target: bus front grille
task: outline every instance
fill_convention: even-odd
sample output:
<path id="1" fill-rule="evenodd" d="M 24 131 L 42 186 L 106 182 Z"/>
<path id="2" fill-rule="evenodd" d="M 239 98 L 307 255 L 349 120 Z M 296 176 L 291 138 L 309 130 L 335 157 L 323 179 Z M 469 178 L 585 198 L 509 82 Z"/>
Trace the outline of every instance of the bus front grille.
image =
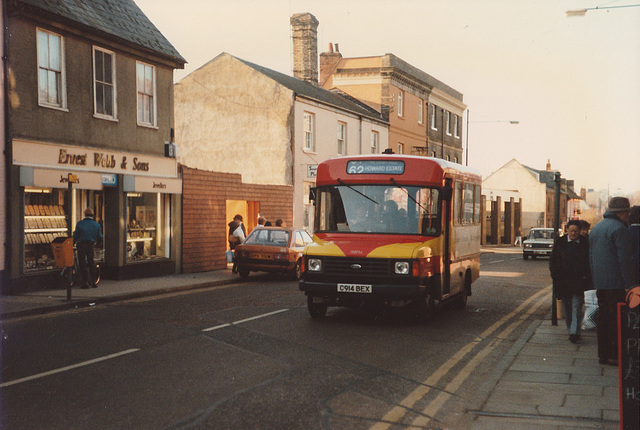
<path id="1" fill-rule="evenodd" d="M 324 272 L 328 274 L 349 274 L 365 276 L 385 276 L 391 274 L 391 261 L 387 259 L 365 259 L 353 258 L 331 257 L 326 257 L 324 261 Z"/>

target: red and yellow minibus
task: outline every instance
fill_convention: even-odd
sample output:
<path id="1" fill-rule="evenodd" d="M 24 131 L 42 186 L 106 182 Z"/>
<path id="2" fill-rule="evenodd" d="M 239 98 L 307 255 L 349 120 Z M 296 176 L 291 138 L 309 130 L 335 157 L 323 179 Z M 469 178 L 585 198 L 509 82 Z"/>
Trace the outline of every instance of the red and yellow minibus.
<path id="1" fill-rule="evenodd" d="M 324 317 L 329 306 L 358 307 L 370 303 L 409 308 L 419 320 L 427 320 L 432 313 L 436 302 L 453 301 L 459 307 L 464 308 L 471 293 L 471 285 L 479 277 L 480 241 L 481 175 L 476 170 L 440 159 L 418 156 L 381 154 L 341 157 L 325 161 L 318 165 L 316 183 L 310 194 L 315 206 L 314 241 L 304 249 L 299 287 L 306 295 L 310 315 L 315 318 Z"/>

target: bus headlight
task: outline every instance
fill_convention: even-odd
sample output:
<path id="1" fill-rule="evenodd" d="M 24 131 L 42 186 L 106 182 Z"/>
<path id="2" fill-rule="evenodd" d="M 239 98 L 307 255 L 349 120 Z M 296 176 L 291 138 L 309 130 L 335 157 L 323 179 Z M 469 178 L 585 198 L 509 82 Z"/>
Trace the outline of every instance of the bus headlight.
<path id="1" fill-rule="evenodd" d="M 322 267 L 322 260 L 317 258 L 309 258 L 307 261 L 307 270 L 313 272 L 317 272 L 321 271 Z"/>
<path id="2" fill-rule="evenodd" d="M 405 261 L 397 261 L 399 262 L 395 262 L 395 273 L 401 275 L 408 275 L 410 272 L 410 263 Z"/>

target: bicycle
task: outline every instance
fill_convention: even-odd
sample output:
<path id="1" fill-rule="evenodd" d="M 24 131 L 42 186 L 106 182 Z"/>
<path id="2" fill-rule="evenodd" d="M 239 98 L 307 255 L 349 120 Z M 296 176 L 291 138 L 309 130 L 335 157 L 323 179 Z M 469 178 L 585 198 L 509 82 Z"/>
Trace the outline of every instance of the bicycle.
<path id="1" fill-rule="evenodd" d="M 60 274 L 64 284 L 64 288 L 68 288 L 72 286 L 83 286 L 83 279 L 80 270 L 76 245 L 73 246 L 74 262 L 73 266 L 62 268 Z M 100 263 L 103 258 L 104 249 L 98 249 L 94 250 L 95 254 L 94 263 L 93 277 L 95 285 L 98 285 L 101 277 Z"/>

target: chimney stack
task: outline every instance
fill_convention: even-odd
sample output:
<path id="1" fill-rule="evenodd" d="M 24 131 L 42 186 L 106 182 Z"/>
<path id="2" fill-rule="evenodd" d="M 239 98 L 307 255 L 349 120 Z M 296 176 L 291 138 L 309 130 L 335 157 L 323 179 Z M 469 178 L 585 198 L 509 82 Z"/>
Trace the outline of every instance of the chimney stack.
<path id="1" fill-rule="evenodd" d="M 343 57 L 339 51 L 339 47 L 338 43 L 333 44 L 329 42 L 329 52 L 325 52 L 320 54 L 320 84 L 323 85 L 327 79 L 331 74 L 334 70 L 336 66 Z M 335 46 L 335 52 L 333 51 Z"/>
<path id="2" fill-rule="evenodd" d="M 550 159 L 548 159 L 546 166 L 546 171 L 551 171 L 551 166 Z"/>
<path id="3" fill-rule="evenodd" d="M 289 19 L 292 27 L 293 51 L 293 76 L 308 82 L 314 85 L 318 86 L 318 62 L 317 33 L 318 21 L 311 13 L 299 13 L 294 15 Z"/>

